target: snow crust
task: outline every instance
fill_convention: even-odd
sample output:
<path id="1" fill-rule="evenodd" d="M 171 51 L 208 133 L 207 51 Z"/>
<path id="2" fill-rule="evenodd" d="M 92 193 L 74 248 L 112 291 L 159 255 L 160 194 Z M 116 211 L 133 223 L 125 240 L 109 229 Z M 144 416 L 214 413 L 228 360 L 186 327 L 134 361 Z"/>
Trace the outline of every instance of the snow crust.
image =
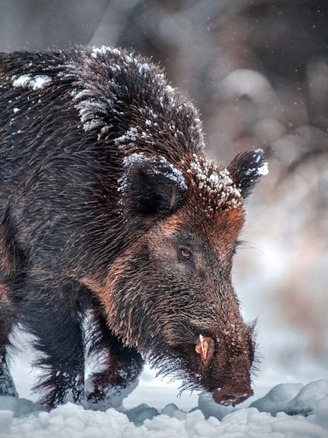
<path id="1" fill-rule="evenodd" d="M 252 437 L 297 438 L 301 437 L 324 438 L 328 436 L 328 381 L 320 380 L 304 386 L 300 384 L 281 384 L 272 389 L 268 394 L 248 407 L 229 409 L 216 404 L 208 394 L 200 394 L 197 407 L 186 412 L 172 403 L 159 410 L 142 402 L 133 408 L 127 409 L 122 405 L 119 409 L 110 408 L 104 411 L 92 410 L 70 403 L 60 406 L 48 413 L 41 410 L 29 400 L 0 396 L 0 437 L 30 438 L 39 437 L 86 437 L 137 438 L 212 437 Z"/>

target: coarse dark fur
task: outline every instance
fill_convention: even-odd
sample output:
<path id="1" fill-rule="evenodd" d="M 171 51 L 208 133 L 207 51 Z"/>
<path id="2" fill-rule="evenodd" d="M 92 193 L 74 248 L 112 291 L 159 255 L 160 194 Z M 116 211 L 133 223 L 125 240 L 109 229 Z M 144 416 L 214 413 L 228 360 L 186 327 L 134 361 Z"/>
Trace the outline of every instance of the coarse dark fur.
<path id="1" fill-rule="evenodd" d="M 215 400 L 224 404 L 240 402 L 251 394 L 251 370 L 254 359 L 254 342 L 251 327 L 243 322 L 231 281 L 232 259 L 244 220 L 244 199 L 254 187 L 264 165 L 261 151 L 239 154 L 225 170 L 204 157 L 201 126 L 195 108 L 168 85 L 160 69 L 141 58 L 116 49 L 80 49 L 68 51 L 0 54 L 0 180 L 1 250 L 0 305 L 0 393 L 14 395 L 15 389 L 6 362 L 10 332 L 19 322 L 34 338 L 34 346 L 41 354 L 37 364 L 45 370 L 38 388 L 46 391 L 40 403 L 50 408 L 70 399 L 77 403 L 84 399 L 97 403 L 119 393 L 137 378 L 146 357 L 164 373 L 172 373 L 183 379 L 184 387 L 204 389 L 213 392 Z M 84 365 L 87 340 L 83 326 L 87 314 L 91 323 L 91 353 L 97 353 L 103 369 L 93 375 L 87 393 L 84 387 Z"/>

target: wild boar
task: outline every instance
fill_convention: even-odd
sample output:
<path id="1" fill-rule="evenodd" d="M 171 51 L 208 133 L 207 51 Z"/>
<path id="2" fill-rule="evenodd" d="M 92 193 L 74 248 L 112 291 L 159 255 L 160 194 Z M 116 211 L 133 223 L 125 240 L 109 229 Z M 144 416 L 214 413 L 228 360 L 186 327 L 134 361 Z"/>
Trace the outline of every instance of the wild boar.
<path id="1" fill-rule="evenodd" d="M 244 201 L 266 169 L 262 150 L 241 153 L 225 168 L 206 158 L 201 124 L 196 109 L 169 85 L 161 69 L 142 58 L 123 50 L 103 47 L 99 49 L 82 47 L 64 51 L 1 53 L 0 58 L 0 210 L 1 218 L 0 325 L 0 393 L 14 395 L 16 391 L 8 370 L 6 358 L 11 330 L 19 323 L 32 336 L 40 356 L 36 364 L 44 369 L 44 375 L 37 387 L 45 392 L 40 401 L 47 409 L 69 400 L 100 402 L 118 394 L 137 379 L 146 358 L 163 373 L 169 373 L 183 380 L 183 388 L 196 388 L 212 392 L 217 403 L 235 405 L 252 395 L 251 378 L 255 346 L 252 326 L 244 323 L 231 280 L 232 261 L 245 218 Z M 93 353 L 97 353 L 102 368 L 93 375 L 87 392 L 84 385 L 84 368 L 88 339 Z M 91 334 L 84 331 L 86 314 L 91 320 Z"/>

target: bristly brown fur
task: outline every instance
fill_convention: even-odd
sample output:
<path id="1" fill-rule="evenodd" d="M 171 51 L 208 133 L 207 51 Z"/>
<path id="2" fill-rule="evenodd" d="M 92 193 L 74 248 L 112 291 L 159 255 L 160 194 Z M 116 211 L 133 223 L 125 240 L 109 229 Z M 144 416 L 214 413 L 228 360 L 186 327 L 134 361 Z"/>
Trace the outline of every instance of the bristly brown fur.
<path id="1" fill-rule="evenodd" d="M 84 398 L 93 403 L 101 402 L 127 389 L 137 378 L 147 357 L 165 373 L 171 372 L 184 379 L 184 386 L 214 391 L 215 401 L 235 404 L 251 394 L 250 377 L 255 348 L 251 328 L 243 322 L 231 281 L 232 258 L 235 251 L 237 238 L 245 220 L 244 201 L 265 169 L 261 150 L 238 155 L 227 168 L 220 167 L 205 157 L 203 135 L 196 108 L 168 84 L 161 69 L 142 58 L 123 50 L 108 48 L 81 48 L 65 51 L 52 51 L 39 53 L 21 52 L 0 55 L 0 211 L 2 220 L 0 226 L 0 390 L 7 394 L 14 394 L 14 386 L 6 366 L 6 352 L 13 323 L 20 323 L 33 335 L 40 358 L 36 364 L 46 371 L 37 388 L 46 391 L 41 403 L 50 408 L 69 400 L 79 402 Z M 91 351 L 101 358 L 102 369 L 90 378 L 91 385 L 86 395 L 84 385 L 84 363 L 87 339 L 91 341 Z M 211 347 L 211 354 L 205 362 L 196 347 L 204 337 Z M 92 336 L 84 332 L 84 321 L 91 311 Z"/>

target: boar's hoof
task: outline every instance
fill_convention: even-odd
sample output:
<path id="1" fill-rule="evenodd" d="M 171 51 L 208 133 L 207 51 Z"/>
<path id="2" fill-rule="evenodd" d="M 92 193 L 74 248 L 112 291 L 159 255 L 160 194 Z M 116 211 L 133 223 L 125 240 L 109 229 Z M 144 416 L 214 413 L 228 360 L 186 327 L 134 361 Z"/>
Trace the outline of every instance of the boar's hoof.
<path id="1" fill-rule="evenodd" d="M 250 388 L 246 389 L 242 391 L 234 391 L 232 388 L 228 387 L 222 389 L 218 389 L 213 392 L 213 397 L 216 403 L 226 406 L 232 405 L 233 407 L 238 404 L 244 401 L 253 395 L 253 390 Z"/>

